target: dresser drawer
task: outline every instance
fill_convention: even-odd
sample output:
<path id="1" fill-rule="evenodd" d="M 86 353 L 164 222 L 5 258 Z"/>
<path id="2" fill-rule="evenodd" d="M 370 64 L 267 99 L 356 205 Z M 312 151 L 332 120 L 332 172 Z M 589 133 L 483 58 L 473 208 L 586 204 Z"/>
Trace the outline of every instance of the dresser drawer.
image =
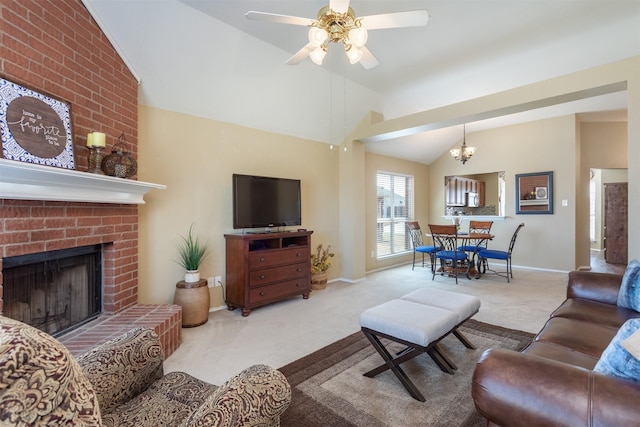
<path id="1" fill-rule="evenodd" d="M 308 277 L 301 277 L 301 278 L 255 288 L 250 288 L 249 293 L 249 304 L 252 305 L 279 299 L 289 296 L 298 295 L 309 291 L 309 281 Z"/>
<path id="2" fill-rule="evenodd" d="M 251 271 L 249 275 L 249 286 L 252 287 L 289 279 L 301 277 L 308 277 L 308 264 L 305 262 L 302 263 L 263 269 Z"/>
<path id="3" fill-rule="evenodd" d="M 298 246 L 300 247 L 295 247 L 278 250 L 262 251 L 253 252 L 249 254 L 249 270 L 287 264 L 303 262 L 308 262 L 310 255 L 308 246 Z"/>

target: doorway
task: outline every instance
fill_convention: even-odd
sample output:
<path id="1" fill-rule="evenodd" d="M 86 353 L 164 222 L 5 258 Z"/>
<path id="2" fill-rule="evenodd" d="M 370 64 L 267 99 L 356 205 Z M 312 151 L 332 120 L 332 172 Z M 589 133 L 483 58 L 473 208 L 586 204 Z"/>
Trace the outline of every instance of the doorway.
<path id="1" fill-rule="evenodd" d="M 612 184 L 627 184 L 627 169 L 592 169 L 590 184 L 590 215 L 591 271 L 605 272 L 619 266 L 626 267 L 627 242 L 628 236 L 626 211 L 626 191 L 623 187 L 617 188 Z M 609 186 L 610 191 L 621 192 L 624 196 L 612 194 L 608 196 L 609 201 L 605 202 L 606 186 Z M 605 258 L 607 244 L 609 252 L 609 256 Z M 606 215 L 609 208 L 610 215 Z M 605 237 L 609 239 L 608 244 Z"/>
<path id="2" fill-rule="evenodd" d="M 607 263 L 627 265 L 628 259 L 628 185 L 625 181 L 624 183 L 605 183 L 604 186 L 604 258 Z"/>

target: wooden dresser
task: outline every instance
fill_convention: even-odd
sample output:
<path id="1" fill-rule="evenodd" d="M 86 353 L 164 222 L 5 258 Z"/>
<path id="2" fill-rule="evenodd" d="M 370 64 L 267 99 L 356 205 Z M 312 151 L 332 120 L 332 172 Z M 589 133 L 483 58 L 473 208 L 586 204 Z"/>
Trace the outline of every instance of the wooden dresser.
<path id="1" fill-rule="evenodd" d="M 226 234 L 226 302 L 229 310 L 242 308 L 242 316 L 248 316 L 253 308 L 302 294 L 304 299 L 308 299 L 311 290 L 310 281 L 310 248 L 312 231 L 295 231 L 293 232 L 279 232 L 255 234 Z"/>

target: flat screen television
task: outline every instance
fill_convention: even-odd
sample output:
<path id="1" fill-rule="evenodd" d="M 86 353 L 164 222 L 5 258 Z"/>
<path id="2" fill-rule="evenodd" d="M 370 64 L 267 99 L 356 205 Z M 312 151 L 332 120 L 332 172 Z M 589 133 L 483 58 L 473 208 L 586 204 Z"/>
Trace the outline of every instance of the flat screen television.
<path id="1" fill-rule="evenodd" d="M 289 226 L 301 225 L 301 201 L 300 180 L 292 179 L 233 174 L 233 182 L 232 186 L 233 196 L 233 229 Z"/>

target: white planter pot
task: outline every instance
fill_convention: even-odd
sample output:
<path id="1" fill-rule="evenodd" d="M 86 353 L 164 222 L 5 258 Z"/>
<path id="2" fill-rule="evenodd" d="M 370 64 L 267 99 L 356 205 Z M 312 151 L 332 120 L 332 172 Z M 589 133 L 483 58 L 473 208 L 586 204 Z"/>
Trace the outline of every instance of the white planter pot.
<path id="1" fill-rule="evenodd" d="M 200 279 L 200 273 L 197 269 L 192 271 L 186 271 L 185 275 L 184 276 L 184 281 L 188 283 L 198 282 Z"/>

